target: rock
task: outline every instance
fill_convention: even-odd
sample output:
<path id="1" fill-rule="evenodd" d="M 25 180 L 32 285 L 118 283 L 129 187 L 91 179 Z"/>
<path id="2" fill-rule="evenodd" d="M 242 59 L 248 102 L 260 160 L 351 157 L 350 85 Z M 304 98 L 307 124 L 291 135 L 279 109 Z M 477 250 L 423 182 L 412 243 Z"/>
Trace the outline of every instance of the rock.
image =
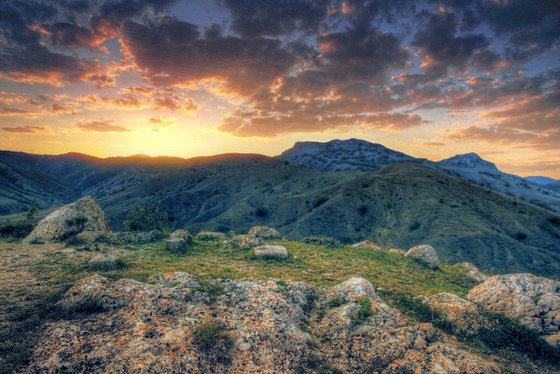
<path id="1" fill-rule="evenodd" d="M 242 249 L 247 249 L 252 248 L 261 244 L 261 240 L 259 238 L 249 235 L 237 235 L 227 242 L 227 244 L 229 244 L 235 248 Z"/>
<path id="2" fill-rule="evenodd" d="M 225 240 L 227 236 L 223 233 L 219 232 L 201 231 L 194 237 L 198 240 L 203 241 L 212 241 Z"/>
<path id="3" fill-rule="evenodd" d="M 480 271 L 475 265 L 469 262 L 463 262 L 461 263 L 455 264 L 455 266 L 464 269 L 468 271 L 467 275 L 471 278 L 480 282 L 487 280 L 487 276 L 481 272 Z"/>
<path id="4" fill-rule="evenodd" d="M 162 240 L 165 236 L 162 231 L 156 230 L 147 231 L 129 232 L 116 232 L 109 236 L 109 241 L 114 244 L 144 244 L 157 242 Z"/>
<path id="5" fill-rule="evenodd" d="M 433 310 L 440 313 L 444 318 L 452 323 L 455 332 L 465 334 L 476 333 L 480 328 L 483 322 L 483 321 L 478 312 L 477 306 L 471 302 L 450 293 L 440 293 L 436 295 L 420 298 L 421 301 L 429 306 Z"/>
<path id="6" fill-rule="evenodd" d="M 210 303 L 207 290 L 197 278 L 183 272 L 151 277 L 151 284 L 127 279 L 112 281 L 98 275 L 82 279 L 66 292 L 59 305 L 69 310 L 76 310 L 75 305 L 89 305 L 95 299 L 94 310 L 81 312 L 72 318 L 52 320 L 42 329 L 26 372 L 127 372 L 160 373 L 184 372 L 193 373 L 284 373 L 301 372 L 384 373 L 418 372 L 427 373 L 488 373 L 499 372 L 499 368 L 492 362 L 443 342 L 431 324 L 411 324 L 397 310 L 387 307 L 379 298 L 374 300 L 379 306 L 367 320 L 356 321 L 361 306 L 352 301 L 336 307 L 329 306 L 329 297 L 334 291 L 346 293 L 353 297 L 360 295 L 374 298 L 373 287 L 366 279 L 351 279 L 332 289 L 315 289 L 300 283 L 278 283 L 274 281 L 240 280 L 212 280 L 212 285 L 221 292 Z M 199 330 L 211 323 L 222 338 L 209 341 L 204 350 L 193 341 Z M 308 303 L 313 294 L 314 305 Z"/>
<path id="7" fill-rule="evenodd" d="M 287 250 L 284 246 L 268 245 L 262 245 L 254 248 L 254 255 L 257 257 L 271 257 L 275 258 L 284 259 L 288 258 L 288 254 Z"/>
<path id="8" fill-rule="evenodd" d="M 182 238 L 171 238 L 165 240 L 165 250 L 170 252 L 177 253 L 182 253 L 186 252 L 192 243 L 192 237 L 190 243 L 188 239 Z"/>
<path id="9" fill-rule="evenodd" d="M 87 265 L 89 270 L 98 271 L 108 271 L 116 269 L 123 267 L 123 263 L 116 256 L 112 255 L 97 255 L 89 260 Z"/>
<path id="10" fill-rule="evenodd" d="M 269 239 L 279 239 L 282 237 L 280 233 L 275 229 L 270 227 L 264 226 L 254 226 L 250 228 L 248 235 L 258 238 L 266 240 Z"/>
<path id="11" fill-rule="evenodd" d="M 438 269 L 440 262 L 437 253 L 434 248 L 429 245 L 418 245 L 413 247 L 406 252 L 405 256 L 412 258 L 428 267 L 432 269 Z"/>
<path id="12" fill-rule="evenodd" d="M 377 243 L 367 240 L 365 240 L 358 243 L 353 244 L 352 247 L 357 248 L 364 248 L 371 249 L 375 251 L 379 251 L 382 249 L 381 248 Z"/>
<path id="13" fill-rule="evenodd" d="M 89 244 L 94 243 L 99 236 L 100 236 L 100 232 L 90 231 L 84 231 L 77 234 L 76 237 L 77 242 L 81 244 Z"/>
<path id="14" fill-rule="evenodd" d="M 53 212 L 39 222 L 32 232 L 25 239 L 26 242 L 41 241 L 47 242 L 64 240 L 72 236 L 85 231 L 101 233 L 106 233 L 110 231 L 109 227 L 105 220 L 104 212 L 91 196 L 86 196 L 68 205 L 64 206 Z"/>
<path id="15" fill-rule="evenodd" d="M 170 238 L 175 238 L 184 239 L 188 244 L 189 245 L 193 244 L 193 239 L 194 237 L 189 232 L 185 230 L 179 229 L 180 230 L 175 230 L 170 236 Z"/>
<path id="16" fill-rule="evenodd" d="M 489 277 L 487 280 L 473 288 L 468 295 L 468 299 L 476 303 L 487 310 L 497 313 L 501 313 L 511 318 L 519 320 L 521 324 L 543 336 L 547 341 L 552 342 L 559 348 L 558 340 L 553 337 L 546 339 L 546 337 L 560 334 L 560 282 L 530 274 L 509 274 Z"/>
<path id="17" fill-rule="evenodd" d="M 406 253 L 406 252 L 400 249 L 397 249 L 393 248 L 388 250 L 388 253 L 401 255 L 405 255 Z"/>
<path id="18" fill-rule="evenodd" d="M 373 285 L 367 280 L 363 278 L 351 278 L 346 281 L 342 283 L 337 285 L 330 290 L 329 298 L 343 297 L 347 301 L 355 301 L 364 297 L 366 297 L 371 301 L 377 300 L 377 298 Z"/>

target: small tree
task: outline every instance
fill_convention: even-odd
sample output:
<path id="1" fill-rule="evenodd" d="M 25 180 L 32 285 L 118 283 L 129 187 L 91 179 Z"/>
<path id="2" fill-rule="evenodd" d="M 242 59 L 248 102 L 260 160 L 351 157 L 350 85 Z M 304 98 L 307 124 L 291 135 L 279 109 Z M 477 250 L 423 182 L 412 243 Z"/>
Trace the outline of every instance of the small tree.
<path id="1" fill-rule="evenodd" d="M 147 231 L 156 230 L 163 231 L 168 228 L 168 214 L 161 211 L 159 205 L 155 203 L 151 203 L 147 205 L 139 205 L 129 211 L 123 222 L 124 230 L 131 231 Z"/>

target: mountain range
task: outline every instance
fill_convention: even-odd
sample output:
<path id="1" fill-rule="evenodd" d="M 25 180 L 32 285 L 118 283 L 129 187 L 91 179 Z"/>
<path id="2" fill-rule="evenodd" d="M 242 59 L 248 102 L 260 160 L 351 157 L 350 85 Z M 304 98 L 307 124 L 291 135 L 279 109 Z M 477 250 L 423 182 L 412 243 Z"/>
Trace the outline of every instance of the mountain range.
<path id="1" fill-rule="evenodd" d="M 34 205 L 45 212 L 84 195 L 93 195 L 103 208 L 113 229 L 120 229 L 127 212 L 136 205 L 155 202 L 168 213 L 172 227 L 192 230 L 243 231 L 254 225 L 276 226 L 288 238 L 297 239 L 311 235 L 328 235 L 348 242 L 371 239 L 386 247 L 407 248 L 420 242 L 435 246 L 443 260 L 451 262 L 471 261 L 488 272 L 529 272 L 560 278 L 560 217 L 551 210 L 558 206 L 557 193 L 522 178 L 501 172 L 495 166 L 473 154 L 462 155 L 438 162 L 414 158 L 379 145 L 357 140 L 322 143 L 299 143 L 278 157 L 249 154 L 231 154 L 192 158 L 130 156 L 103 159 L 79 154 L 52 156 L 3 151 L 0 155 L 0 213 L 5 219 Z M 534 194 L 520 194 L 526 190 Z"/>

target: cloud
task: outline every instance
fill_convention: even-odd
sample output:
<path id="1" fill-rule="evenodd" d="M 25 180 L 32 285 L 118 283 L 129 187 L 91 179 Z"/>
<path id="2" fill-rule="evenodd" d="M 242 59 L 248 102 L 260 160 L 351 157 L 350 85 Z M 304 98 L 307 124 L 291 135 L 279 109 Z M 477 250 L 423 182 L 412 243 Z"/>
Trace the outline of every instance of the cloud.
<path id="1" fill-rule="evenodd" d="M 46 128 L 43 127 L 31 126 L 25 125 L 27 126 L 9 127 L 4 127 L 0 129 L 7 132 L 18 133 L 25 133 L 29 134 L 33 133 L 37 133 Z"/>
<path id="2" fill-rule="evenodd" d="M 85 131 L 92 132 L 125 132 L 132 131 L 124 127 L 110 124 L 114 121 L 100 120 L 96 120 L 98 121 L 94 121 L 79 123 L 76 126 Z"/>
<path id="3" fill-rule="evenodd" d="M 224 36 L 218 27 L 213 27 L 208 33 L 201 34 L 197 26 L 171 17 L 164 17 L 147 25 L 130 21 L 125 23 L 122 41 L 123 47 L 136 66 L 152 84 L 164 86 L 191 85 L 207 81 L 222 82 L 226 89 L 238 94 L 247 96 L 262 88 L 268 87 L 278 78 L 284 75 L 297 61 L 295 50 L 276 39 L 253 37 L 244 38 L 232 36 Z"/>
<path id="4" fill-rule="evenodd" d="M 30 111 L 22 109 L 10 107 L 0 107 L 0 115 L 16 115 L 27 114 L 31 113 Z"/>
<path id="5" fill-rule="evenodd" d="M 327 13 L 327 6 L 329 2 L 325 0 L 288 0 L 266 1 L 244 0 L 222 0 L 221 2 L 225 7 L 231 11 L 233 18 L 232 29 L 241 35 L 250 36 L 274 36 L 301 31 L 309 33 L 316 32 L 323 21 Z"/>
<path id="6" fill-rule="evenodd" d="M 450 132 L 447 137 L 452 140 L 464 142 L 484 142 L 490 144 L 498 144 L 510 147 L 514 146 L 518 147 L 520 146 L 533 148 L 543 150 L 543 149 L 558 150 L 558 144 L 560 144 L 560 128 L 549 131 L 544 133 L 524 131 L 520 130 L 495 126 L 481 127 L 471 126 L 466 128 Z"/>

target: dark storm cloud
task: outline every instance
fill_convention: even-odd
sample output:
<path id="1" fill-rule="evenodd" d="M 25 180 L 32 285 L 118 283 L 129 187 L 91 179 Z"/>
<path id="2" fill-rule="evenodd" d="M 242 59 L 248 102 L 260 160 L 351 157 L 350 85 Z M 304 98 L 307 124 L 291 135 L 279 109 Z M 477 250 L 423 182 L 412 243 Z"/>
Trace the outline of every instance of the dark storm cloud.
<path id="1" fill-rule="evenodd" d="M 298 57 L 294 50 L 277 39 L 256 37 L 246 38 L 223 35 L 219 29 L 215 27 L 208 33 L 202 34 L 196 25 L 180 21 L 172 17 L 165 17 L 155 22 L 145 24 L 129 21 L 124 25 L 123 40 L 124 47 L 138 67 L 151 82 L 157 85 L 167 85 L 190 84 L 208 80 L 222 81 L 226 85 L 226 89 L 242 95 L 248 95 L 263 87 L 269 87 L 275 79 L 287 73 L 289 68 L 293 66 Z"/>
<path id="2" fill-rule="evenodd" d="M 295 31 L 303 31 L 309 33 L 318 31 L 320 24 L 323 22 L 327 12 L 328 0 L 279 0 L 273 1 L 251 0 L 220 0 L 220 3 L 230 10 L 233 18 L 232 27 L 235 32 L 245 36 L 275 36 L 283 34 L 291 33 Z"/>
<path id="3" fill-rule="evenodd" d="M 435 77 L 443 76 L 448 72 L 448 68 L 453 68 L 462 73 L 473 67 L 482 70 L 492 71 L 499 60 L 499 56 L 492 50 L 490 39 L 483 34 L 477 33 L 472 33 L 457 35 L 457 22 L 455 13 L 441 11 L 429 15 L 427 23 L 415 36 L 412 45 L 420 49 L 424 58 L 422 66 L 427 73 Z"/>

